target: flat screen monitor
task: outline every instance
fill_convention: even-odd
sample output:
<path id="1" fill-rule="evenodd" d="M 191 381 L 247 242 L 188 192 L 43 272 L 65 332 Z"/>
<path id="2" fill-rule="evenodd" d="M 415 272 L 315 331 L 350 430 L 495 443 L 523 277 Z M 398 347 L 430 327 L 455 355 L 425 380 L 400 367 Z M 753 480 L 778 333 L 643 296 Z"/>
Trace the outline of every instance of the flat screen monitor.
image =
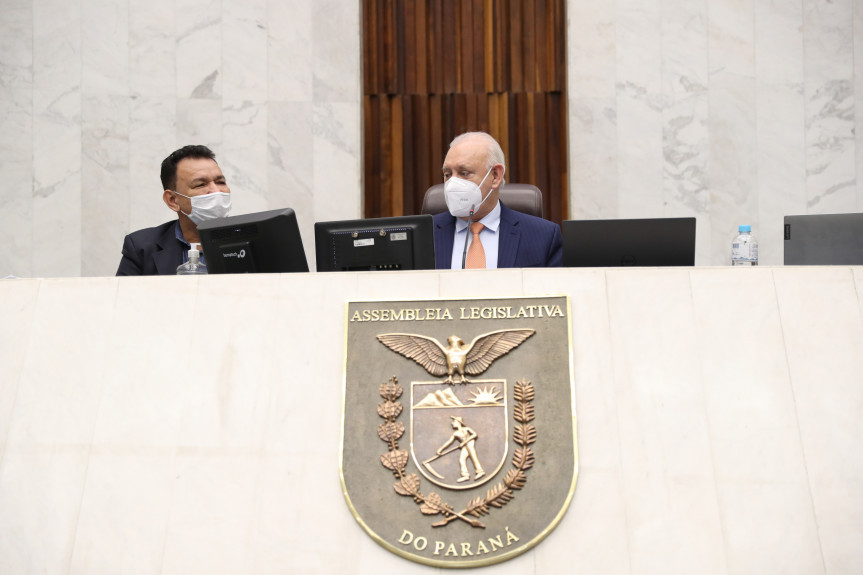
<path id="1" fill-rule="evenodd" d="M 309 271 L 295 212 L 290 207 L 249 214 L 216 219 L 200 224 L 198 230 L 208 270 L 211 274 L 234 273 L 266 273 L 305 272 Z"/>
<path id="2" fill-rule="evenodd" d="M 696 218 L 692 217 L 673 218 L 596 220 L 571 220 L 562 222 L 563 254 L 563 267 L 676 266 L 693 266 L 695 261 L 695 244 Z"/>
<path id="3" fill-rule="evenodd" d="M 847 213 L 843 214 L 793 215 L 784 217 L 784 265 L 863 265 L 863 213 Z"/>
<path id="4" fill-rule="evenodd" d="M 435 268 L 433 216 L 429 215 L 408 216 L 322 222 L 314 223 L 317 271 L 419 270 Z"/>

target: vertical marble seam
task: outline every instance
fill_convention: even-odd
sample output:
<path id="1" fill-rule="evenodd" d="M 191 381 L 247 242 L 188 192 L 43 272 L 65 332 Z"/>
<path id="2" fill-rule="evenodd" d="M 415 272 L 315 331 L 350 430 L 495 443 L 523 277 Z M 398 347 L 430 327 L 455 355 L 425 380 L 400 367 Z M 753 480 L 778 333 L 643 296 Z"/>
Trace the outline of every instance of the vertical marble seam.
<path id="1" fill-rule="evenodd" d="M 780 295 L 776 279 L 777 269 L 771 269 L 770 274 L 776 305 L 776 312 L 779 318 L 780 330 L 780 336 L 785 359 L 785 365 L 791 397 L 794 407 L 794 419 L 797 432 L 796 438 L 802 454 L 803 464 L 803 471 L 805 475 L 808 491 L 808 500 L 818 539 L 818 552 L 821 563 L 822 573 L 828 573 L 821 538 L 821 530 L 819 524 L 817 512 L 814 501 L 812 480 L 809 471 L 809 465 L 806 450 L 806 446 L 803 439 L 803 432 L 801 428 L 797 396 L 795 391 L 794 378 L 789 359 L 787 344 L 785 336 L 785 326 L 782 313 Z"/>
<path id="2" fill-rule="evenodd" d="M 855 295 L 858 302 L 858 307 L 863 314 L 863 302 L 861 302 L 861 298 L 858 289 L 858 279 L 857 277 L 859 268 L 851 268 L 852 277 L 854 281 L 852 282 L 854 287 Z"/>
<path id="3" fill-rule="evenodd" d="M 727 520 L 720 489 L 720 482 L 717 477 L 716 450 L 713 443 L 713 432 L 715 428 L 712 420 L 707 398 L 708 394 L 705 387 L 704 364 L 703 359 L 705 355 L 700 353 L 699 370 L 701 377 L 701 391 L 708 436 L 708 443 L 710 451 L 710 457 L 712 472 L 712 476 L 719 529 L 722 539 L 721 544 L 726 573 L 728 571 L 729 559 L 732 555 L 729 545 L 729 533 L 727 527 Z M 700 350 L 702 339 L 699 332 L 699 324 L 697 320 L 698 315 L 695 298 L 694 274 L 699 272 L 691 268 L 688 272 L 693 324 Z"/>
<path id="4" fill-rule="evenodd" d="M 633 560 L 630 537 L 631 529 L 631 524 L 624 483 L 623 474 L 624 467 L 622 438 L 623 434 L 620 424 L 619 404 L 616 392 L 616 378 L 612 361 L 611 371 L 611 388 L 614 401 L 614 422 L 617 432 L 617 453 L 618 453 L 616 474 L 617 478 L 617 485 L 623 514 L 625 539 L 626 559 L 629 573 L 631 573 Z M 608 278 L 609 270 L 605 269 L 602 273 L 604 288 L 603 292 L 606 299 L 606 320 L 608 327 L 608 349 L 609 357 L 615 357 L 614 348 L 613 325 L 611 314 L 611 297 Z"/>

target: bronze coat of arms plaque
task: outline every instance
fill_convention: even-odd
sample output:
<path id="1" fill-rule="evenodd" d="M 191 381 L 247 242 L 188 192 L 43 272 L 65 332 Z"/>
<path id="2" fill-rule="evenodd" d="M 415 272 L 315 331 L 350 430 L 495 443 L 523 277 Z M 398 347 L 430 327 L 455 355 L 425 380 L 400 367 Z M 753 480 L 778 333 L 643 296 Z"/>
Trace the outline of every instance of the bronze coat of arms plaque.
<path id="1" fill-rule="evenodd" d="M 386 549 L 415 561 L 439 567 L 478 567 L 510 559 L 539 543 L 561 521 L 574 492 L 577 476 L 577 443 L 568 297 L 548 297 L 348 303 L 341 445 L 341 482 L 348 505 L 363 529 Z"/>

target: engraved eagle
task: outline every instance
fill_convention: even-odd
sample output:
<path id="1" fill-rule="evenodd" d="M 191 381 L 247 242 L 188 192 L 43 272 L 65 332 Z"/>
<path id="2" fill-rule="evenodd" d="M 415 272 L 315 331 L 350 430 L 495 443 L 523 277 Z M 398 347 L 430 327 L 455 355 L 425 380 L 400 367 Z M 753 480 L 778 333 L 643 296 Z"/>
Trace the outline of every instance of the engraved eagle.
<path id="1" fill-rule="evenodd" d="M 532 329 L 508 329 L 495 331 L 477 336 L 468 346 L 459 336 L 453 335 L 447 339 L 448 346 L 444 346 L 434 338 L 415 334 L 393 333 L 377 335 L 377 339 L 386 346 L 397 353 L 415 361 L 434 376 L 448 375 L 444 383 L 452 384 L 469 382 L 465 375 L 480 375 L 497 359 L 517 347 L 536 332 Z M 453 380 L 456 373 L 460 378 L 460 382 Z"/>

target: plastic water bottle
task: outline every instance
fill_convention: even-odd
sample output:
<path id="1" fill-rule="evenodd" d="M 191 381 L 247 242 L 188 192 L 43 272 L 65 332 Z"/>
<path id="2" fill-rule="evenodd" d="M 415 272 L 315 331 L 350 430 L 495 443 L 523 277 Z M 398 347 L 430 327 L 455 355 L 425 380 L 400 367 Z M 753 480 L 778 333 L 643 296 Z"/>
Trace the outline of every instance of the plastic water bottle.
<path id="1" fill-rule="evenodd" d="M 188 261 L 177 268 L 177 275 L 204 275 L 208 273 L 206 265 L 200 261 L 200 253 L 197 248 L 199 244 L 192 244 L 192 248 L 188 252 Z"/>
<path id="2" fill-rule="evenodd" d="M 758 244 L 756 239 L 751 233 L 751 225 L 740 225 L 738 229 L 739 233 L 732 243 L 732 266 L 758 266 Z"/>

